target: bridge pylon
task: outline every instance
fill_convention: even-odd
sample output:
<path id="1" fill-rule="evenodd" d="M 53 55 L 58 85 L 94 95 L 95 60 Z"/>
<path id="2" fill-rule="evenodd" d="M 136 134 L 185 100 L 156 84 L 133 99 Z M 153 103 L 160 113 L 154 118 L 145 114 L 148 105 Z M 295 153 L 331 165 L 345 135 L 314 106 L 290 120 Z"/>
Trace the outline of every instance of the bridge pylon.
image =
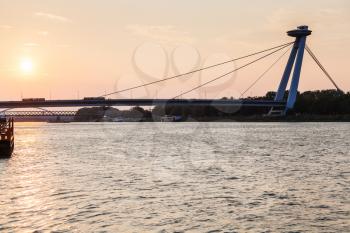
<path id="1" fill-rule="evenodd" d="M 291 80 L 287 102 L 285 109 L 279 109 L 271 108 L 269 115 L 285 115 L 289 110 L 293 109 L 296 101 L 299 83 L 304 54 L 306 43 L 306 38 L 313 33 L 309 30 L 308 26 L 300 26 L 296 28 L 298 29 L 292 30 L 287 32 L 288 36 L 296 38 L 291 52 L 280 83 L 275 97 L 275 101 L 283 101 L 293 68 L 294 67 L 293 75 Z"/>

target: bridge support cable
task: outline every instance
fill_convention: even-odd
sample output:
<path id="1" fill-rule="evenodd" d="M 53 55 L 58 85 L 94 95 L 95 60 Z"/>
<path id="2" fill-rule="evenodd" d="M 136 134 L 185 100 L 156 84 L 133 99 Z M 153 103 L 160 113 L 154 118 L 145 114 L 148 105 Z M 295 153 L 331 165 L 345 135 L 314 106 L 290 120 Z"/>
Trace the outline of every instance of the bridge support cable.
<path id="1" fill-rule="evenodd" d="M 265 76 L 279 61 L 286 55 L 289 50 L 290 52 L 290 48 L 288 48 L 281 56 L 277 58 L 277 60 L 272 63 L 268 68 L 268 69 L 261 74 L 250 86 L 241 93 L 240 98 L 244 97 L 245 94 L 250 90 Z"/>
<path id="2" fill-rule="evenodd" d="M 271 52 L 250 62 L 222 75 L 197 86 L 174 97 L 171 99 L 175 99 L 201 88 L 211 83 L 216 81 L 229 75 L 253 64 L 280 51 L 290 46 L 293 43 L 290 43 L 286 45 Z"/>
<path id="3" fill-rule="evenodd" d="M 316 63 L 320 68 L 326 76 L 331 82 L 339 92 L 344 93 L 335 82 L 334 80 L 327 71 L 310 48 L 311 47 L 306 46 L 306 49 L 309 54 Z"/>
<path id="4" fill-rule="evenodd" d="M 111 95 L 118 94 L 136 89 L 147 86 L 166 81 L 182 77 L 188 75 L 206 70 L 220 66 L 230 63 L 247 58 L 254 56 L 271 51 L 276 49 L 283 48 L 284 48 L 294 43 L 295 42 L 290 42 L 284 44 L 267 49 L 261 51 L 255 52 L 251 54 L 233 59 L 223 62 L 219 63 L 209 66 L 194 70 L 184 73 L 166 78 L 151 82 L 131 87 L 117 91 L 116 91 L 99 96 L 100 97 L 106 97 Z"/>

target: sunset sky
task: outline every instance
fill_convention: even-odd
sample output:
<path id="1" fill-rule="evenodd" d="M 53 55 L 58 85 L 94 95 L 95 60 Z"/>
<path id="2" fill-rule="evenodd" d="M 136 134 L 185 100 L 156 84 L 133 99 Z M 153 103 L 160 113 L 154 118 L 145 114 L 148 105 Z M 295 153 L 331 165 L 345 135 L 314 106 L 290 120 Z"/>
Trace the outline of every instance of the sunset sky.
<path id="1" fill-rule="evenodd" d="M 0 0 L 0 96 L 0 100 L 14 100 L 26 97 L 42 97 L 55 99 L 82 98 L 86 96 L 95 96 L 188 71 L 195 68 L 213 64 L 292 41 L 284 32 L 304 24 L 309 25 L 314 34 L 308 38 L 308 44 L 342 89 L 346 91 L 350 90 L 349 64 L 350 40 L 350 0 L 253 0 L 249 1 L 233 0 L 219 0 L 215 1 L 203 0 L 81 0 Z M 200 91 L 189 94 L 183 97 L 196 97 L 218 98 L 224 96 L 238 96 L 282 54 L 280 53 Z M 221 68 L 158 85 L 112 97 L 150 97 L 168 98 L 228 71 L 243 64 L 249 60 L 227 65 Z M 331 84 L 306 54 L 301 80 L 300 91 L 308 90 L 332 88 Z M 247 95 L 261 95 L 270 90 L 276 89 L 287 58 L 286 55 Z"/>

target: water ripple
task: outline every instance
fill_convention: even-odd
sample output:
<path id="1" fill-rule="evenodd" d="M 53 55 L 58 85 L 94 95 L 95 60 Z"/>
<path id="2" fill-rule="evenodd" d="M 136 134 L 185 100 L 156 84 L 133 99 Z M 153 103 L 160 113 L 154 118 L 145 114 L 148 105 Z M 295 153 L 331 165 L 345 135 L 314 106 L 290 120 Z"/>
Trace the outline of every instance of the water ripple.
<path id="1" fill-rule="evenodd" d="M 0 232 L 230 232 L 347 232 L 350 227 L 350 173 L 349 169 L 350 161 L 350 125 L 346 123 L 206 123 L 155 124 L 151 123 L 125 123 L 111 124 L 107 123 L 81 124 L 19 124 L 16 128 L 16 150 L 12 159 L 0 161 Z"/>

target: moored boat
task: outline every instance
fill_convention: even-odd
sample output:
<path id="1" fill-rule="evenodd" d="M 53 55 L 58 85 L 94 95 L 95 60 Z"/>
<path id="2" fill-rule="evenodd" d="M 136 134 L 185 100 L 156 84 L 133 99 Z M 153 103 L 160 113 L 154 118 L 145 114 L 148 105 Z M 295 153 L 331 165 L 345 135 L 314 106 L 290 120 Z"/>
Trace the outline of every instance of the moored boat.
<path id="1" fill-rule="evenodd" d="M 13 152 L 14 148 L 14 122 L 13 118 L 9 119 L 0 116 L 0 158 L 10 158 Z"/>
<path id="2" fill-rule="evenodd" d="M 165 115 L 161 117 L 161 122 L 176 122 L 181 121 L 182 117 L 181 119 L 181 116 L 179 116 Z"/>

